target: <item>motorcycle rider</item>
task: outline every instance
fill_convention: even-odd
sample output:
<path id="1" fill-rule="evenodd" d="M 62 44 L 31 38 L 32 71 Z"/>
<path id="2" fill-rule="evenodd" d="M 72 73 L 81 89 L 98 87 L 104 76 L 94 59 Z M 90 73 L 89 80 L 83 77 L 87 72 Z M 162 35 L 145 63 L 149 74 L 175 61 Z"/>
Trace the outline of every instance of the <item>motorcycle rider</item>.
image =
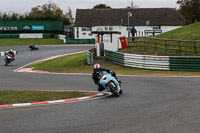
<path id="1" fill-rule="evenodd" d="M 115 77 L 115 78 L 120 84 L 123 83 L 119 80 L 118 79 L 115 72 L 105 68 L 101 67 L 100 64 L 95 64 L 94 67 L 92 76 L 94 83 L 98 85 L 98 91 L 100 92 L 106 89 L 101 85 L 100 86 L 99 82 L 100 78 L 99 80 L 98 76 L 101 71 L 105 71 L 109 73 L 114 77 Z"/>
<path id="2" fill-rule="evenodd" d="M 16 60 L 15 59 L 15 55 L 13 51 L 13 49 L 9 49 L 11 50 L 5 54 L 8 55 L 10 54 L 12 57 L 12 61 Z"/>
<path id="3" fill-rule="evenodd" d="M 33 49 L 37 48 L 37 46 L 32 44 L 28 47 Z"/>

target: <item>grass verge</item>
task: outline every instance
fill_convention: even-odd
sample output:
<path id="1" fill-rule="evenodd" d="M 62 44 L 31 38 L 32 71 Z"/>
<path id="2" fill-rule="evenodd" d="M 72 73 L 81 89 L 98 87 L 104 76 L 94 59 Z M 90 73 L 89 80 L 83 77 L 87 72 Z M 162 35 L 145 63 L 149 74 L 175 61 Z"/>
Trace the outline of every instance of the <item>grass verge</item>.
<path id="1" fill-rule="evenodd" d="M 95 93 L 93 92 L 87 92 L 69 91 L 0 91 L 0 105 L 10 104 L 21 103 L 29 103 L 36 102 L 47 101 L 56 100 L 72 98 L 81 97 L 91 95 Z"/>
<path id="2" fill-rule="evenodd" d="M 192 40 L 190 41 L 196 40 L 200 40 L 200 31 L 199 33 L 200 26 L 200 22 L 196 23 L 185 26 L 182 27 L 168 32 L 166 32 L 162 34 L 157 35 L 156 37 L 160 38 L 173 39 L 188 40 Z"/>
<path id="3" fill-rule="evenodd" d="M 82 53 L 71 55 L 65 56 L 51 60 L 46 61 L 37 63 L 38 64 L 33 64 L 26 67 L 30 68 L 34 67 L 34 70 L 43 70 L 51 72 L 64 72 L 75 73 L 79 72 L 90 73 L 92 72 L 92 67 L 90 66 L 84 65 L 85 60 L 86 62 L 87 53 L 86 52 Z"/>
<path id="4" fill-rule="evenodd" d="M 34 70 L 40 70 L 52 72 L 58 72 L 77 73 L 92 73 L 93 69 L 93 66 L 88 65 L 84 65 L 86 64 L 87 53 L 85 52 L 83 53 L 76 54 L 74 55 L 70 55 L 43 62 L 38 63 L 27 66 L 27 67 L 31 68 L 34 67 Z M 141 69 L 129 67 L 126 67 L 117 65 L 114 65 L 110 66 L 102 66 L 114 71 L 118 74 L 127 75 L 148 75 L 167 76 L 200 76 L 200 72 L 182 71 L 169 71 L 155 70 Z"/>
<path id="5" fill-rule="evenodd" d="M 45 45 L 49 44 L 47 45 L 54 44 L 61 44 L 63 43 L 62 40 L 57 39 L 53 38 L 44 38 L 42 39 L 0 39 L 0 46 L 21 46 L 33 44 L 36 45 Z"/>

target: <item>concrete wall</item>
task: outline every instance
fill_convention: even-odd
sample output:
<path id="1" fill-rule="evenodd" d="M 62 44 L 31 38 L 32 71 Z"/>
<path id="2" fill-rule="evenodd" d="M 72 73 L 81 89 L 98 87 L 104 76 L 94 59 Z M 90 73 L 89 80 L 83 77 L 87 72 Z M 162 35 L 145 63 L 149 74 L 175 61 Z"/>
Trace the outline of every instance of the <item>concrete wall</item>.
<path id="1" fill-rule="evenodd" d="M 118 49 L 122 48 L 119 38 L 121 35 L 115 34 L 113 34 L 112 37 L 113 39 L 111 43 L 110 39 L 110 35 L 104 35 L 104 39 L 105 37 L 104 42 L 104 49 L 107 50 L 118 51 Z M 96 42 L 95 47 L 97 50 L 97 56 L 100 56 L 100 50 L 99 45 L 101 44 L 97 43 Z"/>

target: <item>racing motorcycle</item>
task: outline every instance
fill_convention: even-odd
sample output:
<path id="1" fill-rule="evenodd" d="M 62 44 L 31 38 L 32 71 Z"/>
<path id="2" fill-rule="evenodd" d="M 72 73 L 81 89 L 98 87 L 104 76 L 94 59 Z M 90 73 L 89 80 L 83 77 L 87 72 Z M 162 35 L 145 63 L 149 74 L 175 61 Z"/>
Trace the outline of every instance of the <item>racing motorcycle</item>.
<path id="1" fill-rule="evenodd" d="M 30 50 L 39 50 L 39 48 L 35 45 L 31 45 L 29 46 Z"/>
<path id="2" fill-rule="evenodd" d="M 5 55 L 5 66 L 6 66 L 12 62 L 13 60 L 13 58 L 11 54 L 7 54 L 9 55 Z"/>
<path id="3" fill-rule="evenodd" d="M 100 79 L 99 84 L 103 86 L 107 91 L 112 93 L 114 96 L 119 97 L 120 95 L 121 94 L 122 94 L 121 84 L 117 81 L 115 77 L 114 77 L 109 73 L 106 72 L 106 71 L 102 71 L 99 73 L 99 77 L 98 78 Z"/>

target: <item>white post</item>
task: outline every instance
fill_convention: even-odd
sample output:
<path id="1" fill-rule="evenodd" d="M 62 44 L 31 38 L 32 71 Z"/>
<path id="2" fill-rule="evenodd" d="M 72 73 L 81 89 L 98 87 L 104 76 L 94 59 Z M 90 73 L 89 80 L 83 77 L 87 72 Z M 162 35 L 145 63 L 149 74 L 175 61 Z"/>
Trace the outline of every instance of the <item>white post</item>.
<path id="1" fill-rule="evenodd" d="M 128 42 L 130 42 L 130 33 L 129 24 L 130 18 L 129 17 L 133 16 L 132 15 L 132 13 L 130 12 L 128 12 L 128 38 Z"/>
<path id="2" fill-rule="evenodd" d="M 128 13 L 128 32 L 129 30 L 129 11 Z"/>
<path id="3" fill-rule="evenodd" d="M 128 12 L 128 42 L 130 42 L 130 36 L 129 23 L 129 18 L 130 12 Z"/>

